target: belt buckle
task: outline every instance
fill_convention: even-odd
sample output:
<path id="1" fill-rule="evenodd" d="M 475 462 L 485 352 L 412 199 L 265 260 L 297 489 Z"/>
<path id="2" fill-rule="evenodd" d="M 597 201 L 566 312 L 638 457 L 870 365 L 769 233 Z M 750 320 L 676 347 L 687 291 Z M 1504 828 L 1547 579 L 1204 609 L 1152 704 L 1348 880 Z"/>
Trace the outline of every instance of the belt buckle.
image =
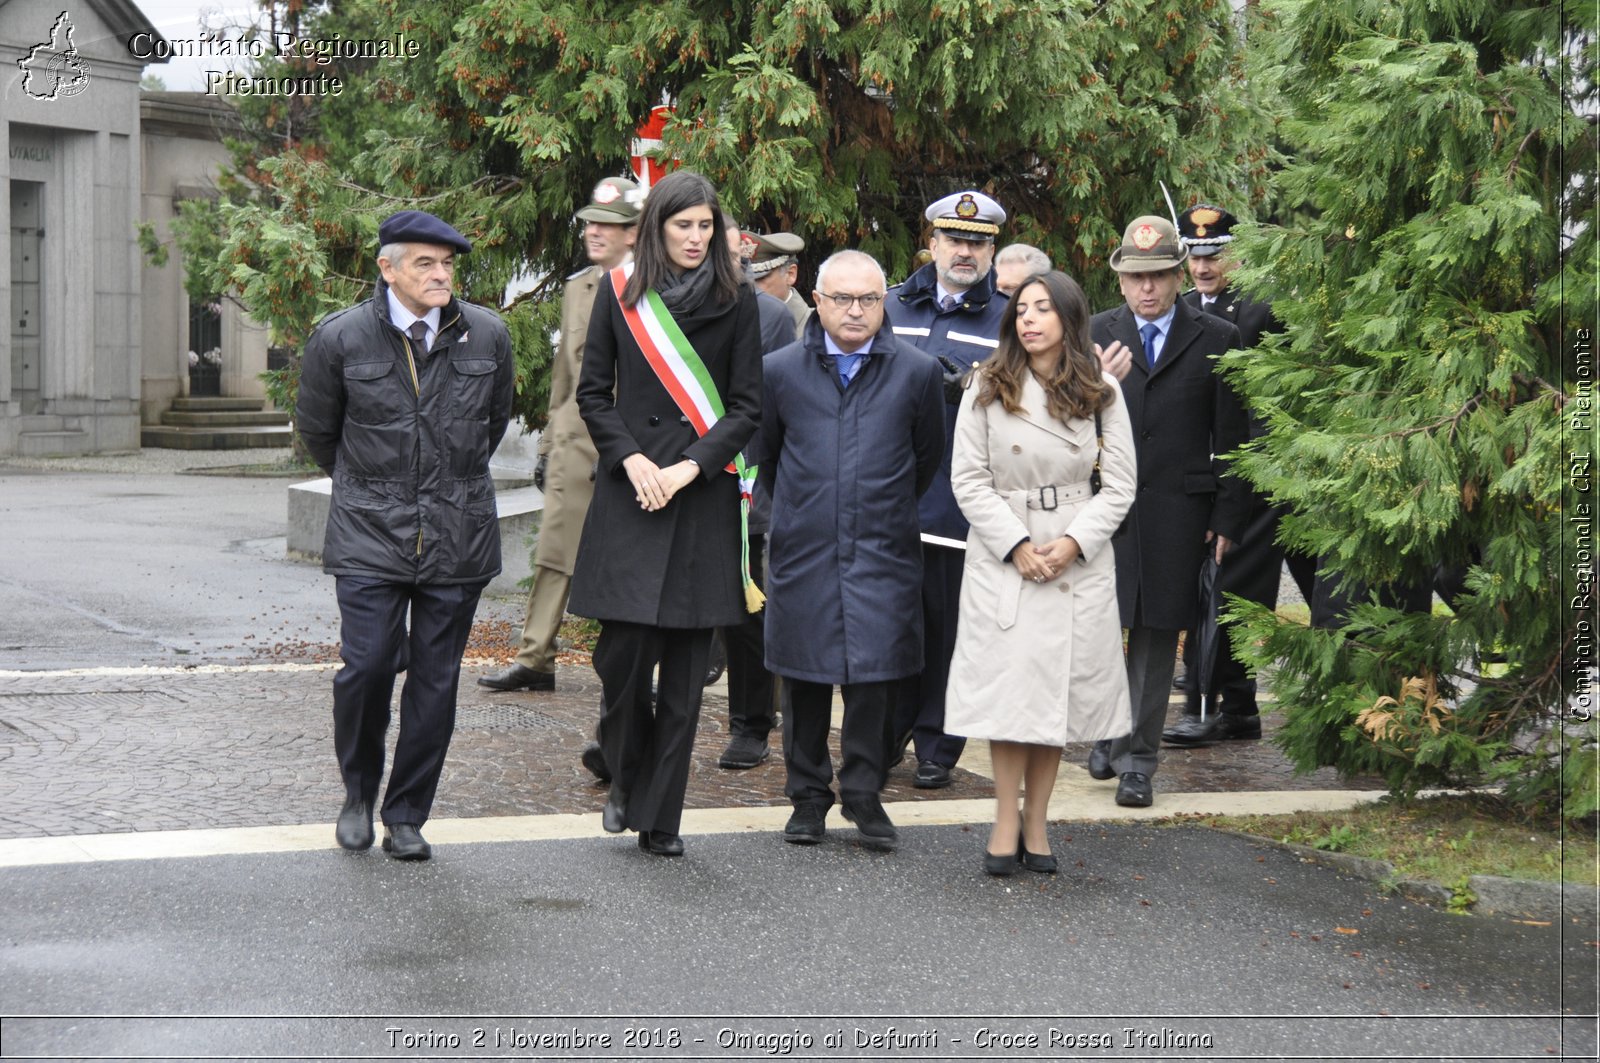
<path id="1" fill-rule="evenodd" d="M 1058 498 L 1056 485 L 1046 485 L 1038 488 L 1040 509 L 1046 511 L 1053 511 L 1058 508 Z M 1047 505 L 1045 491 L 1049 491 L 1049 499 Z"/>

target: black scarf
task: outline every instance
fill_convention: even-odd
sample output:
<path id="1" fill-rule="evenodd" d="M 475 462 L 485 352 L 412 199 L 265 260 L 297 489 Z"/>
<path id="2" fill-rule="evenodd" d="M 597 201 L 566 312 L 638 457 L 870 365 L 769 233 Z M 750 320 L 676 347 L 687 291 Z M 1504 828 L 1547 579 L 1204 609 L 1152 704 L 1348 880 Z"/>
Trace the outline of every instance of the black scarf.
<path id="1" fill-rule="evenodd" d="M 681 272 L 669 271 L 657 290 L 665 306 L 676 317 L 691 315 L 701 307 L 711 290 L 715 281 L 715 270 L 709 261 L 704 261 L 698 268 Z"/>

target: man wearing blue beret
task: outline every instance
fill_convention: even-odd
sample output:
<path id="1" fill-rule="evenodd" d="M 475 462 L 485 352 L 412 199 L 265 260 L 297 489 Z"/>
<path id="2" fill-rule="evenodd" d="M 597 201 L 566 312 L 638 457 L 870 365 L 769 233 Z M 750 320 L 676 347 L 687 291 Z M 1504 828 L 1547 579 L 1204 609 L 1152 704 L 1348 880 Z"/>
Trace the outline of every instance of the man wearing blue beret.
<path id="1" fill-rule="evenodd" d="M 489 461 L 510 420 L 515 368 L 508 332 L 496 313 L 454 297 L 455 258 L 472 247 L 456 229 L 425 211 L 402 211 L 380 224 L 378 260 L 381 277 L 371 298 L 320 321 L 305 345 L 295 421 L 310 455 L 333 481 L 323 553 L 323 570 L 336 576 L 343 667 L 334 678 L 334 740 L 347 798 L 336 823 L 336 841 L 347 850 L 366 850 L 374 841 L 372 817 L 383 769 L 393 687 L 398 673 L 406 672 L 395 755 L 381 810 L 384 850 L 397 860 L 427 860 L 432 852 L 419 830 L 428 818 L 454 725 L 461 662 L 480 593 L 501 568 L 499 534 Z"/>

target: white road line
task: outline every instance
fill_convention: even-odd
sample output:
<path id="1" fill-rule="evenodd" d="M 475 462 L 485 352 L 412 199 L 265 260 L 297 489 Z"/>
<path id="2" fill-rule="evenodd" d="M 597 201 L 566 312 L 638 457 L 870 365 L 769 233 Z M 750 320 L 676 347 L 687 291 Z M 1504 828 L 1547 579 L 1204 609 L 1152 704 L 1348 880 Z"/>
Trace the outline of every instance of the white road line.
<path id="1" fill-rule="evenodd" d="M 0 868 L 136 860 L 334 850 L 332 814 L 327 822 L 301 825 L 126 833 L 0 840 Z M 1375 800 L 1382 792 L 1325 791 L 1159 794 L 1154 808 L 1124 809 L 1113 804 L 1113 785 L 1091 781 L 1081 769 L 1066 769 L 1059 780 L 1050 805 L 1050 819 L 1071 822 L 1145 821 L 1190 815 L 1273 814 L 1297 811 L 1335 811 Z M 598 813 L 432 820 L 426 826 L 426 836 L 436 845 L 605 837 Z M 791 810 L 787 806 L 685 810 L 681 830 L 685 836 L 743 833 L 780 833 Z M 905 801 L 885 806 L 897 826 L 984 824 L 992 822 L 992 799 Z M 832 827 L 849 837 L 854 829 L 840 820 L 834 810 Z"/>

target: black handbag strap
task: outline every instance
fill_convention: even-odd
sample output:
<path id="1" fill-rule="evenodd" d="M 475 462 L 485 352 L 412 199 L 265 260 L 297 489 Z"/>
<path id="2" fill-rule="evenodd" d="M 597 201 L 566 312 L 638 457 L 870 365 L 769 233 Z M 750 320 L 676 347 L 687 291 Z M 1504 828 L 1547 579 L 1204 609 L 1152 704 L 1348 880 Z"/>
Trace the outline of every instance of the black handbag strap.
<path id="1" fill-rule="evenodd" d="M 1103 450 L 1103 432 L 1101 412 L 1098 408 L 1094 413 L 1097 447 L 1096 459 L 1089 480 L 1092 494 L 1098 494 L 1101 489 L 1101 454 Z"/>

